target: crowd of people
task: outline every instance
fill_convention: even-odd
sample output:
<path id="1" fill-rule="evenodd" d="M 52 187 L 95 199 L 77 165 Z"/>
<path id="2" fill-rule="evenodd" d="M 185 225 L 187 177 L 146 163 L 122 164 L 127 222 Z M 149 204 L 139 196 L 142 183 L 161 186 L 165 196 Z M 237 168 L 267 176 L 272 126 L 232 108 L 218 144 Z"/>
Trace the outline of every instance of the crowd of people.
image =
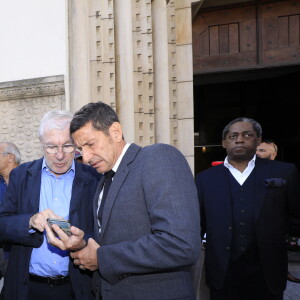
<path id="1" fill-rule="evenodd" d="M 142 148 L 135 144 L 126 142 L 123 135 L 122 127 L 114 110 L 102 102 L 88 104 L 73 115 L 65 111 L 50 111 L 40 121 L 39 136 L 43 152 L 43 157 L 34 161 L 23 163 L 12 171 L 3 202 L 0 207 L 0 242 L 11 245 L 11 249 L 1 297 L 8 300 L 21 299 L 81 299 L 140 299 L 147 295 L 148 299 L 192 299 L 194 295 L 191 267 L 200 255 L 200 230 L 199 205 L 193 175 L 185 158 L 174 146 L 158 144 Z M 47 218 L 65 219 L 71 223 L 71 237 L 56 225 L 48 226 Z M 104 198 L 103 187 L 107 186 L 106 179 L 108 173 L 114 174 L 110 188 Z M 76 151 L 80 152 L 83 164 L 74 160 Z"/>
<path id="2" fill-rule="evenodd" d="M 8 262 L 2 273 L 4 284 L 1 293 L 1 300 L 49 300 L 70 299 L 133 300 L 196 299 L 205 300 L 195 288 L 195 282 L 205 279 L 212 300 L 282 300 L 288 272 L 286 241 L 287 229 L 300 233 L 300 178 L 295 164 L 276 161 L 277 146 L 269 141 L 262 141 L 262 128 L 258 122 L 249 118 L 238 118 L 227 124 L 222 133 L 222 144 L 227 153 L 223 163 L 196 174 L 195 180 L 185 157 L 175 147 L 165 144 L 156 144 L 144 147 L 126 141 L 116 112 L 108 105 L 102 102 L 86 104 L 74 114 L 61 110 L 47 112 L 40 121 L 39 137 L 44 156 L 36 160 L 20 164 L 21 158 L 17 147 L 11 143 L 0 143 L 0 241 L 4 251 L 3 263 Z M 201 267 L 198 263 L 205 252 L 205 275 L 195 271 L 195 266 Z M 201 239 L 206 236 L 205 251 L 201 251 Z M 49 217 L 61 223 L 51 225 L 48 221 Z"/>

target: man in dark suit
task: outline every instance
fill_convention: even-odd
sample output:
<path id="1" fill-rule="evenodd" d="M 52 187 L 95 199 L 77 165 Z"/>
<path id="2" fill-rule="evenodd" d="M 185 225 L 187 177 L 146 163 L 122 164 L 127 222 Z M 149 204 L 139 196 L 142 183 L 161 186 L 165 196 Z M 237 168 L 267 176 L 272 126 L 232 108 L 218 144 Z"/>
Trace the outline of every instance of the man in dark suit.
<path id="1" fill-rule="evenodd" d="M 262 140 L 259 146 L 257 147 L 256 152 L 257 157 L 274 160 L 275 159 L 277 155 L 278 149 L 277 145 L 275 144 L 273 140 Z M 293 275 L 288 271 L 287 275 L 287 279 L 290 281 L 297 283 L 300 283 L 300 279 L 296 277 Z"/>
<path id="2" fill-rule="evenodd" d="M 4 201 L 0 208 L 0 237 L 1 241 L 12 245 L 2 293 L 3 298 L 9 300 L 35 300 L 39 299 L 46 300 L 94 299 L 91 292 L 92 284 L 91 272 L 81 270 L 74 266 L 68 251 L 62 251 L 48 243 L 45 233 L 46 221 L 49 217 L 69 219 L 73 225 L 84 228 L 87 238 L 92 235 L 93 230 L 92 209 L 92 200 L 101 175 L 96 172 L 93 168 L 74 161 L 75 146 L 70 136 L 69 127 L 73 115 L 67 111 L 51 111 L 44 115 L 39 128 L 39 135 L 43 151 L 44 157 L 35 161 L 24 163 L 12 170 Z"/>
<path id="3" fill-rule="evenodd" d="M 7 186 L 9 182 L 9 176 L 12 170 L 18 166 L 21 162 L 21 156 L 20 152 L 18 148 L 14 143 L 10 142 L 0 142 L 0 205 L 2 204 Z M 1 245 L 0 252 L 0 278 L 4 277 L 9 255 L 10 245 Z"/>
<path id="4" fill-rule="evenodd" d="M 75 143 L 82 152 L 83 161 L 93 166 L 98 172 L 107 174 L 111 169 L 115 173 L 105 201 L 102 196 L 103 179 L 99 184 L 94 202 L 95 240 L 90 238 L 85 248 L 70 255 L 74 258 L 74 263 L 82 268 L 94 271 L 95 281 L 94 289 L 97 299 L 110 300 L 122 300 L 147 299 L 151 300 L 170 299 L 195 299 L 192 282 L 191 267 L 197 259 L 200 253 L 200 233 L 199 210 L 196 188 L 190 167 L 182 154 L 173 146 L 162 144 L 156 144 L 142 148 L 134 144 L 127 144 L 123 138 L 122 127 L 115 112 L 109 105 L 100 102 L 87 104 L 75 114 L 70 127 L 71 133 Z M 62 247 L 73 243 L 76 236 L 80 237 L 79 228 L 70 238 L 61 235 L 61 240 L 51 238 L 54 244 Z M 98 217 L 98 211 L 103 206 L 103 215 Z M 60 234 L 61 230 L 55 227 Z"/>
<path id="5" fill-rule="evenodd" d="M 261 143 L 262 132 L 260 124 L 253 119 L 245 118 L 239 118 L 232 121 L 224 128 L 222 136 L 222 144 L 227 152 L 224 164 L 208 169 L 197 174 L 196 181 L 201 209 L 201 216 L 202 234 L 206 233 L 206 252 L 205 263 L 207 279 L 210 289 L 212 300 L 278 300 L 283 299 L 283 292 L 286 286 L 287 263 L 286 238 L 287 221 L 290 216 L 295 220 L 300 220 L 300 178 L 295 165 L 272 160 L 262 159 L 255 155 L 257 146 Z"/>

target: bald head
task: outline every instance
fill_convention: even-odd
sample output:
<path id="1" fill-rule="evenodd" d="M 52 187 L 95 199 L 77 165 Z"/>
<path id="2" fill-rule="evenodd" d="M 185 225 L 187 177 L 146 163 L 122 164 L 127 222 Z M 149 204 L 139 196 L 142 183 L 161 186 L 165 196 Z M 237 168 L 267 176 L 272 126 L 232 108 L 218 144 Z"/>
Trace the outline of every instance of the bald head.
<path id="1" fill-rule="evenodd" d="M 275 143 L 273 142 L 262 141 L 260 145 L 258 146 L 257 147 L 256 151 L 256 155 L 261 158 L 265 158 L 267 159 L 274 160 L 277 155 L 277 147 Z"/>

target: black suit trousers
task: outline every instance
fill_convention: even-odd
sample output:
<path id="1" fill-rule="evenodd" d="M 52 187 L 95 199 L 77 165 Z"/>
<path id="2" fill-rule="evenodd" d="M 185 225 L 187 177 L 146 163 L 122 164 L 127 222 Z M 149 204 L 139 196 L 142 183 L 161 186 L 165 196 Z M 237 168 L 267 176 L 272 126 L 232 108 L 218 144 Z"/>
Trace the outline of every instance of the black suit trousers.
<path id="1" fill-rule="evenodd" d="M 219 290 L 212 288 L 210 290 L 211 296 L 211 300 L 278 300 L 283 300 L 283 293 L 275 295 L 271 294 L 267 287 L 264 279 L 261 265 L 258 260 L 247 260 L 245 256 L 243 255 L 238 258 L 238 261 L 230 261 L 225 280 L 223 287 Z"/>

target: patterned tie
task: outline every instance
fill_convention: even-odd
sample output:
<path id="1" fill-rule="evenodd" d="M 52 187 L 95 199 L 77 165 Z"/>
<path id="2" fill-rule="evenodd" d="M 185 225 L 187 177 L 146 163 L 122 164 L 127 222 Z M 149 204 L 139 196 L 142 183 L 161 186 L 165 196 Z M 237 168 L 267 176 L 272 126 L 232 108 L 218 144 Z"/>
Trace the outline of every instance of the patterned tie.
<path id="1" fill-rule="evenodd" d="M 107 171 L 109 172 L 104 173 L 105 178 L 104 183 L 103 192 L 100 207 L 98 211 L 98 218 L 100 222 L 100 225 L 102 222 L 102 218 L 103 210 L 107 194 L 112 182 L 112 178 L 114 177 L 115 173 L 113 170 Z"/>

